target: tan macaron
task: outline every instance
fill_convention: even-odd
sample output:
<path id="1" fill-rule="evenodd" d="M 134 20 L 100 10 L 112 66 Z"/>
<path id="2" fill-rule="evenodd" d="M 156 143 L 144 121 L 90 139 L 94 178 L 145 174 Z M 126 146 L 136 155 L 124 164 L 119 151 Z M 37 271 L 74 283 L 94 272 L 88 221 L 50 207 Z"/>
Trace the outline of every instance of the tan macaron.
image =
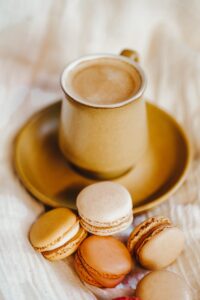
<path id="1" fill-rule="evenodd" d="M 136 296 L 143 300 L 191 300 L 191 293 L 185 281 L 178 275 L 172 272 L 161 270 L 163 271 L 156 271 L 148 273 L 138 284 L 136 290 Z"/>
<path id="2" fill-rule="evenodd" d="M 184 247 L 184 236 L 182 231 L 174 225 L 171 222 L 168 218 L 164 217 L 152 217 L 138 225 L 133 231 L 129 237 L 127 245 L 128 249 L 135 257 L 140 264 L 144 267 L 150 270 L 158 270 L 166 267 L 175 261 L 182 251 Z"/>
<path id="3" fill-rule="evenodd" d="M 57 260 L 62 259 L 68 256 L 77 250 L 79 245 L 87 235 L 86 231 L 80 226 L 78 217 L 70 210 L 66 208 L 57 208 L 43 214 L 39 218 L 32 226 L 29 233 L 29 239 L 31 243 L 35 250 L 42 253 L 44 257 L 50 260 Z"/>

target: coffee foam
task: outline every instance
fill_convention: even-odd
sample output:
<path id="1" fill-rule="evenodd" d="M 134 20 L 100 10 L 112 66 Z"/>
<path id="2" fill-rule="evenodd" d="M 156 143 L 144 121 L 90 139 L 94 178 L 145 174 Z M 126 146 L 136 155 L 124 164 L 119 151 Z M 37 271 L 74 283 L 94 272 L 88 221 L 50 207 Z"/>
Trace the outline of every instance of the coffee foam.
<path id="1" fill-rule="evenodd" d="M 132 97 L 139 89 L 141 84 L 141 79 L 139 74 L 137 70 L 130 64 L 124 61 L 118 59 L 112 58 L 99 58 L 91 60 L 82 62 L 75 67 L 68 75 L 65 82 L 66 88 L 73 97 L 77 98 L 92 104 L 113 104 L 125 101 Z"/>

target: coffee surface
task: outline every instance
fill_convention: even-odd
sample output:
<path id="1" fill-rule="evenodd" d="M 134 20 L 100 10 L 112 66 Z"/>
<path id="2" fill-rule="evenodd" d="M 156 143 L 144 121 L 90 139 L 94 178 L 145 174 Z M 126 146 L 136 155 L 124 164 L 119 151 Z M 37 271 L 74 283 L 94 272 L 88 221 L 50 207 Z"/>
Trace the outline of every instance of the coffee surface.
<path id="1" fill-rule="evenodd" d="M 69 75 L 67 85 L 67 89 L 71 90 L 73 96 L 92 104 L 113 104 L 117 103 L 122 102 L 132 97 L 138 90 L 140 86 L 141 82 L 140 76 L 137 70 L 131 65 L 125 62 L 118 59 L 106 58 L 100 58 L 87 61 L 81 63 L 72 70 Z"/>

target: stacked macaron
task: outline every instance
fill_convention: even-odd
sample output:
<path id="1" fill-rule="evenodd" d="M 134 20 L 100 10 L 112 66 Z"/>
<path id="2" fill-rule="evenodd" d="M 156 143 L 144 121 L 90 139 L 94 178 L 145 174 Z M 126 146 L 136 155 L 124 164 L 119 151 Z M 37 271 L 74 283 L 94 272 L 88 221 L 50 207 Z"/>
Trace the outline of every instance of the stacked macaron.
<path id="1" fill-rule="evenodd" d="M 86 231 L 80 226 L 78 217 L 71 211 L 66 208 L 57 208 L 43 214 L 39 218 L 32 226 L 29 233 L 29 239 L 31 243 L 35 250 L 42 253 L 44 257 L 50 260 L 57 260 L 62 259 L 68 256 L 77 250 L 79 245 L 87 235 Z"/>
<path id="2" fill-rule="evenodd" d="M 81 218 L 80 222 L 83 228 L 92 234 L 99 235 L 103 236 L 112 235 L 124 230 L 129 227 L 133 220 L 132 205 L 132 199 L 129 193 L 122 185 L 112 182 L 99 182 L 101 183 L 96 183 L 85 188 L 80 192 L 77 198 L 77 206 L 79 214 Z"/>
<path id="3" fill-rule="evenodd" d="M 110 236 L 124 230 L 129 227 L 133 220 L 132 205 L 132 199 L 129 193 L 124 187 L 119 184 L 107 181 L 105 182 L 96 183 L 87 187 L 80 192 L 77 198 L 77 206 L 81 224 L 83 228 L 93 235 L 85 240 L 80 246 L 75 257 L 75 267 L 81 279 L 89 284 L 100 287 L 114 287 L 122 281 L 127 274 L 131 271 L 133 264 L 131 257 L 125 245 L 115 238 Z"/>

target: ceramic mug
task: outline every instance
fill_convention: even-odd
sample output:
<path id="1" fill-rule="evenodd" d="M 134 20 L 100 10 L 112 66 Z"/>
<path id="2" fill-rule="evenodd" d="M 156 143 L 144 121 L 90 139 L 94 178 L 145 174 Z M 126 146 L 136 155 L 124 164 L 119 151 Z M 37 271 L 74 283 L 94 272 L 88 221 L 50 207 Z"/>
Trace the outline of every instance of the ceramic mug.
<path id="1" fill-rule="evenodd" d="M 125 50 L 119 55 L 102 54 L 86 56 L 70 63 L 64 70 L 61 76 L 61 87 L 65 96 L 62 102 L 61 117 L 59 131 L 59 144 L 62 152 L 69 162 L 83 172 L 96 178 L 105 179 L 113 178 L 121 175 L 133 168 L 144 153 L 148 144 L 148 129 L 145 100 L 142 98 L 146 85 L 146 79 L 143 71 L 137 62 L 138 58 L 137 54 L 133 51 L 129 50 Z M 93 104 L 89 102 L 76 99 L 67 88 L 65 84 L 67 78 L 70 72 L 76 68 L 80 63 L 100 58 L 113 59 L 124 61 L 132 66 L 138 73 L 141 80 L 139 88 L 135 94 L 130 98 L 124 101 L 113 104 Z"/>

